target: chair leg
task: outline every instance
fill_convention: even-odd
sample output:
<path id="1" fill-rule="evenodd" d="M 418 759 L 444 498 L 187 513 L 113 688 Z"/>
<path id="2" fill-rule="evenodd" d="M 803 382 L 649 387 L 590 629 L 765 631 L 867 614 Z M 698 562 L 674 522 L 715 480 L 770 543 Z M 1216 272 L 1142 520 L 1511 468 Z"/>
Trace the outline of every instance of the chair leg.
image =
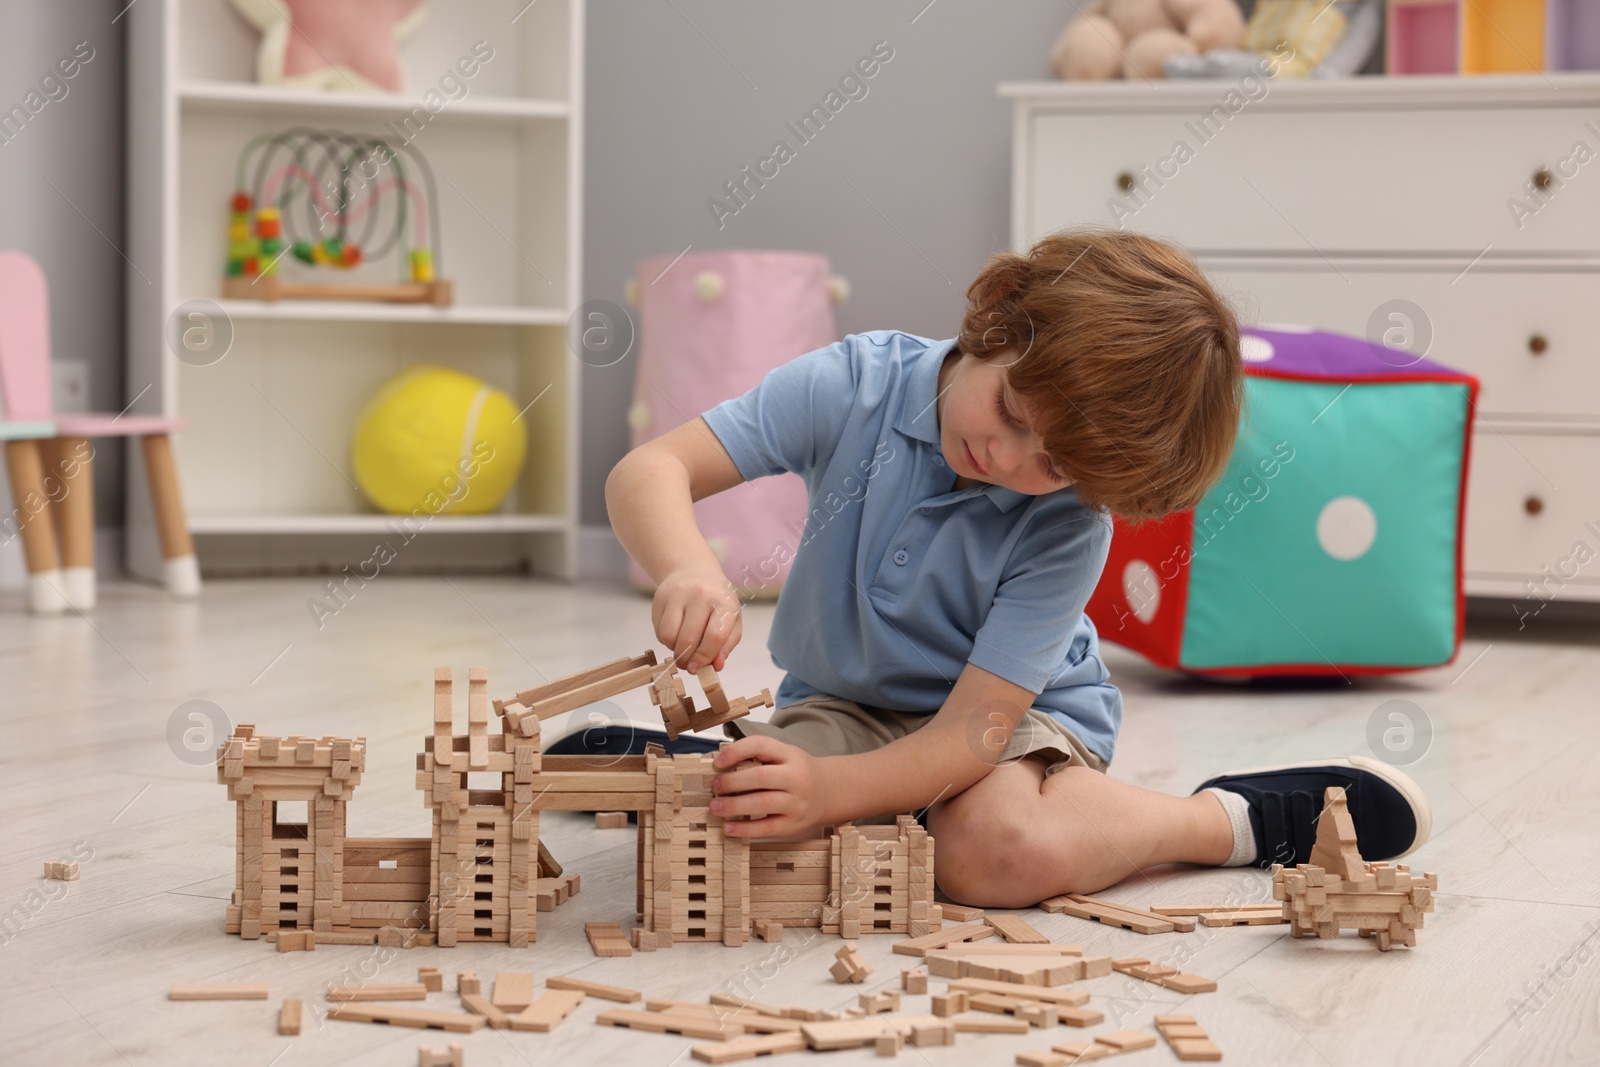
<path id="1" fill-rule="evenodd" d="M 39 441 L 34 440 L 6 441 L 5 454 L 13 497 L 13 512 L 4 518 L 8 536 L 20 529 L 26 566 L 29 573 L 29 600 L 31 609 L 37 614 L 60 614 L 66 605 L 49 501 L 45 488 Z"/>
<path id="2" fill-rule="evenodd" d="M 47 489 L 53 480 L 59 480 L 61 490 L 54 494 L 53 513 L 59 528 L 63 570 L 63 590 L 69 605 L 81 611 L 92 610 L 96 602 L 96 578 L 94 545 L 93 450 L 86 438 L 57 438 L 40 444 L 47 467 L 45 474 Z"/>
<path id="3" fill-rule="evenodd" d="M 167 591 L 175 596 L 190 597 L 197 596 L 200 588 L 200 574 L 191 536 L 187 526 L 170 440 L 167 434 L 151 434 L 142 439 L 144 459 L 153 502 L 164 560 L 164 578 Z"/>

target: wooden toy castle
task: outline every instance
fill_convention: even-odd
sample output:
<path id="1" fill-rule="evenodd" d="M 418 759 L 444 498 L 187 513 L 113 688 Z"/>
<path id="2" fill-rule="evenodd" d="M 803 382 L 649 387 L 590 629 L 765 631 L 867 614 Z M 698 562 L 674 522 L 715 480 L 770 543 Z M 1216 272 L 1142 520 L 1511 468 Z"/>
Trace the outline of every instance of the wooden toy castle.
<path id="1" fill-rule="evenodd" d="M 544 811 L 632 811 L 638 813 L 638 927 L 618 947 L 589 931 L 597 952 L 651 950 L 687 940 L 743 945 L 752 931 L 806 925 L 852 938 L 868 933 L 924 934 L 941 929 L 941 910 L 934 902 L 934 839 L 907 815 L 891 825 L 838 826 L 812 841 L 767 842 L 723 835 L 723 819 L 710 812 L 712 755 L 667 755 L 655 748 L 637 756 L 542 755 L 540 722 L 645 684 L 671 735 L 716 726 L 771 703 L 770 694 L 728 700 L 710 667 L 698 673 L 709 707 L 696 711 L 674 666 L 647 651 L 492 703 L 502 732 L 490 734 L 487 670 L 473 667 L 468 678 L 467 733 L 455 733 L 452 675 L 446 667 L 435 670 L 434 728 L 417 757 L 417 784 L 432 815 L 431 838 L 347 838 L 346 807 L 366 765 L 366 739 L 262 736 L 243 724 L 218 748 L 218 778 L 236 805 L 236 886 L 226 917 L 226 930 L 248 939 L 310 929 L 321 943 L 454 944 L 484 940 L 523 947 L 536 940 L 536 913 L 563 903 L 579 886 L 539 841 L 539 814 Z"/>

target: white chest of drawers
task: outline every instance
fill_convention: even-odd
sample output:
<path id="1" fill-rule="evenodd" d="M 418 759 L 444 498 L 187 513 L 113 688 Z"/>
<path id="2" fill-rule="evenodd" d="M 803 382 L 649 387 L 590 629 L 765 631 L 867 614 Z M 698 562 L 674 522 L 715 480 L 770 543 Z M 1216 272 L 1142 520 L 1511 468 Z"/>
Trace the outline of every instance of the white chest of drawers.
<path id="1" fill-rule="evenodd" d="M 1185 245 L 1235 303 L 1245 323 L 1295 323 L 1390 340 L 1478 376 L 1482 384 L 1472 449 L 1464 544 L 1468 594 L 1512 598 L 1522 613 L 1553 599 L 1600 601 L 1600 75 L 1554 74 L 1528 77 L 1364 78 L 1335 82 L 1013 83 L 999 89 L 1015 101 L 1012 247 L 1024 250 L 1042 235 L 1069 225 L 1100 225 L 1133 229 Z"/>

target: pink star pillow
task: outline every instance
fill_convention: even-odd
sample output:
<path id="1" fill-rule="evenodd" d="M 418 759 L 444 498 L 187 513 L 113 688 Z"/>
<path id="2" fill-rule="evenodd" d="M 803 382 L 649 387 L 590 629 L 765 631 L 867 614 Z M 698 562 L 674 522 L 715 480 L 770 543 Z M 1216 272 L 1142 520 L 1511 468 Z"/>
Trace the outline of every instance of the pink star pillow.
<path id="1" fill-rule="evenodd" d="M 258 82 L 308 88 L 401 92 L 404 88 L 404 74 L 398 55 L 398 42 L 420 23 L 424 0 L 231 0 L 237 10 L 263 33 L 257 61 Z"/>

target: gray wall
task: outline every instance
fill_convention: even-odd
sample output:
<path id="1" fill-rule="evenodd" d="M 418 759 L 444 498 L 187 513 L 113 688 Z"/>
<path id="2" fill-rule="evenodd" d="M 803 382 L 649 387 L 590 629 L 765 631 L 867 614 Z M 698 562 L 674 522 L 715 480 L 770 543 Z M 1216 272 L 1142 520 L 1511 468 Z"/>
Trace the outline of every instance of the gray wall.
<path id="1" fill-rule="evenodd" d="M 121 252 L 124 240 L 124 18 L 114 22 L 127 0 L 0 0 L 0 113 L 23 104 L 30 90 L 39 91 L 42 76 L 54 73 L 57 60 L 71 55 L 79 42 L 89 42 L 94 54 L 72 79 L 46 86 L 52 96 L 19 130 L 15 122 L 0 140 L 0 248 L 25 250 L 42 264 L 50 286 L 53 359 L 82 360 L 88 364 L 90 391 L 86 404 L 96 410 L 120 411 L 124 406 L 124 271 L 131 271 Z M 96 526 L 121 527 L 123 505 L 123 468 L 120 441 L 96 441 Z M 138 265 L 148 274 L 154 265 Z"/>
<path id="2" fill-rule="evenodd" d="M 952 337 L 959 326 L 965 287 L 989 253 L 1009 245 L 1011 107 L 994 93 L 1000 81 L 1048 78 L 1048 48 L 1073 12 L 1072 3 L 1010 0 L 1002 6 L 973 0 L 874 2 L 835 0 L 756 4 L 722 0 L 590 0 L 588 9 L 584 296 L 623 302 L 623 287 L 641 259 L 654 255 L 741 248 L 809 251 L 824 254 L 851 283 L 854 296 L 837 312 L 840 334 L 892 327 L 934 337 Z M 631 399 L 635 363 L 631 357 L 611 367 L 584 369 L 581 522 L 605 525 L 604 478 L 629 445 L 624 416 Z M 810 109 L 879 39 L 889 42 L 895 54 L 867 84 L 867 96 L 847 103 L 814 140 L 802 146 L 783 126 Z M 705 203 L 747 164 L 755 166 L 782 137 L 797 153 L 720 231 Z"/>

